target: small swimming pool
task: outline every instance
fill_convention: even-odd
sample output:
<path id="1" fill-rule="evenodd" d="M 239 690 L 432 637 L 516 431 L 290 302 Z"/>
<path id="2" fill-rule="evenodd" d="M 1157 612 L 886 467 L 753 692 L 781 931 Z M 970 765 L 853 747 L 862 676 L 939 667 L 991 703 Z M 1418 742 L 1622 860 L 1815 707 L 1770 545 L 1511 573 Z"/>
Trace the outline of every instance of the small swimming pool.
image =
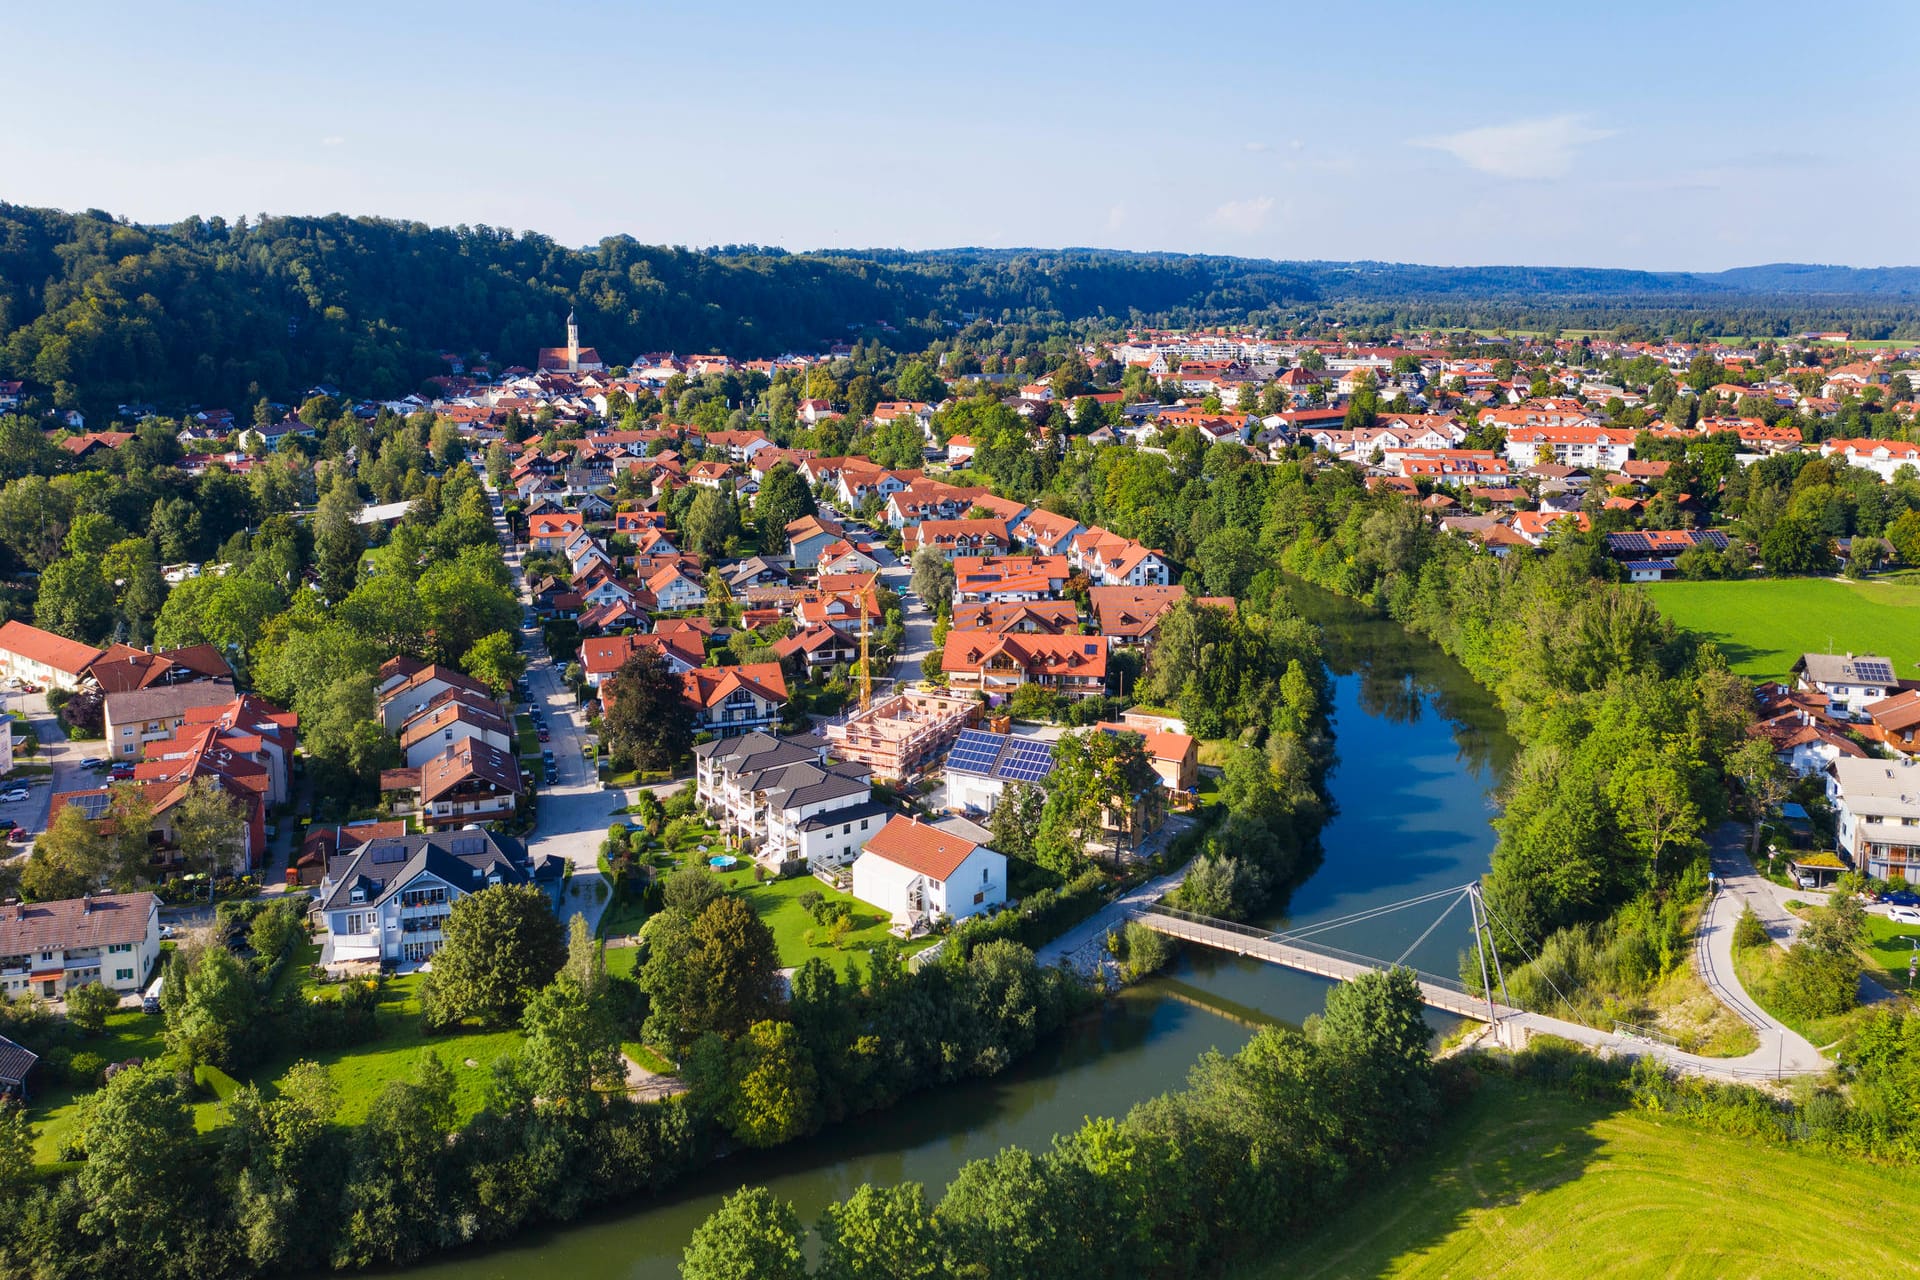
<path id="1" fill-rule="evenodd" d="M 713 869 L 725 870 L 735 866 L 739 861 L 734 855 L 720 854 L 709 858 L 708 863 Z"/>

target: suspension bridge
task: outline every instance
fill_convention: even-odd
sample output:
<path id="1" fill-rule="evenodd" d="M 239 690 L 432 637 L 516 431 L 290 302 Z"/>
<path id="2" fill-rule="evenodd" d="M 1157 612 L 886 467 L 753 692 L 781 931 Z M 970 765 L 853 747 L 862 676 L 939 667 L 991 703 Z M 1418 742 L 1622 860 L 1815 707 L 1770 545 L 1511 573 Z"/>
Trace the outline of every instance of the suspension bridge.
<path id="1" fill-rule="evenodd" d="M 1813 1074 L 1826 1070 L 1826 1062 L 1787 1061 L 1778 1037 L 1759 1027 L 1760 1045 L 1754 1052 L 1738 1058 L 1711 1058 L 1682 1051 L 1674 1040 L 1658 1032 L 1615 1021 L 1610 1031 L 1516 1007 L 1509 1001 L 1497 931 L 1505 931 L 1510 948 L 1532 959 L 1518 936 L 1488 906 L 1474 882 L 1282 931 L 1273 931 L 1187 912 L 1153 901 L 1128 904 L 1126 917 L 1166 936 L 1340 982 L 1397 967 L 1410 969 L 1428 1007 L 1486 1023 L 1496 1043 L 1519 1049 L 1534 1035 L 1552 1035 L 1596 1050 L 1607 1056 L 1651 1057 L 1676 1070 L 1719 1078 L 1758 1079 Z M 1423 907 L 1440 907 L 1433 921 L 1392 961 L 1345 950 L 1321 941 L 1323 936 L 1344 927 Z M 1481 980 L 1477 992 L 1456 978 L 1427 971 L 1406 963 L 1463 903 L 1468 907 L 1473 952 Z M 1574 1006 L 1554 987 L 1561 1005 L 1571 1014 Z"/>

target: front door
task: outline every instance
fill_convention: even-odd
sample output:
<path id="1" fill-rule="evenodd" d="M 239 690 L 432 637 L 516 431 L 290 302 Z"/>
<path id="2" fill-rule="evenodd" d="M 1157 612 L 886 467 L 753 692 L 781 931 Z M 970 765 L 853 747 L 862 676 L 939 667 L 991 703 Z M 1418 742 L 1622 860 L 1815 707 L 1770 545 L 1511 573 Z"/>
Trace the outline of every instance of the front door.
<path id="1" fill-rule="evenodd" d="M 49 999 L 55 998 L 57 994 L 57 980 L 52 979 L 43 981 L 42 988 L 42 996 Z"/>

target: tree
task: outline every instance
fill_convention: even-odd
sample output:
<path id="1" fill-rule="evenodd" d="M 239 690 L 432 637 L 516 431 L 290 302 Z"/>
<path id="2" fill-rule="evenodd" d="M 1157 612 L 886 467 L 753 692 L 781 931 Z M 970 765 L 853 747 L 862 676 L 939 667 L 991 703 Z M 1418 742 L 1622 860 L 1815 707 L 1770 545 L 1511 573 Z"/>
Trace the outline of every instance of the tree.
<path id="1" fill-rule="evenodd" d="M 1791 779 L 1776 757 L 1771 742 L 1760 738 L 1753 738 L 1739 744 L 1727 758 L 1725 767 L 1728 776 L 1739 781 L 1752 823 L 1749 854 L 1758 855 L 1762 823 L 1791 793 Z"/>
<path id="2" fill-rule="evenodd" d="M 193 779 L 184 796 L 172 809 L 172 827 L 175 844 L 187 866 L 204 869 L 209 878 L 209 899 L 212 894 L 212 881 L 220 872 L 233 870 L 236 848 L 246 830 L 247 814 L 240 801 L 217 777 L 203 776 Z"/>
<path id="3" fill-rule="evenodd" d="M 300 718 L 302 744 L 316 766 L 316 786 L 326 794 L 345 796 L 370 795 L 381 770 L 396 766 L 401 759 L 398 743 L 377 717 L 376 677 L 370 672 L 362 671 L 327 680 L 321 672 L 292 700 Z"/>
<path id="4" fill-rule="evenodd" d="M 807 1270 L 802 1247 L 805 1232 L 792 1205 L 778 1201 L 766 1188 L 747 1188 L 733 1194 L 695 1230 L 683 1254 L 680 1275 L 687 1280 L 806 1280 Z"/>
<path id="5" fill-rule="evenodd" d="M 517 680 L 523 675 L 526 668 L 526 657 L 516 646 L 513 634 L 503 630 L 486 634 L 473 644 L 461 659 L 462 669 L 469 675 L 490 687 L 503 702 L 507 700 Z"/>
<path id="6" fill-rule="evenodd" d="M 357 519 L 363 508 L 352 480 L 340 479 L 319 500 L 313 519 L 313 556 L 321 592 L 331 602 L 343 601 L 359 582 L 361 557 L 366 545 L 365 528 Z"/>
<path id="7" fill-rule="evenodd" d="M 1084 860 L 1086 845 L 1103 840 L 1110 831 L 1120 843 L 1151 827 L 1156 811 L 1164 803 L 1157 774 L 1145 753 L 1143 736 L 1132 732 L 1109 732 L 1097 729 L 1065 734 L 1055 743 L 1054 768 L 1048 779 L 1048 792 L 1035 845 L 1036 861 L 1063 875 L 1073 874 Z"/>
<path id="8" fill-rule="evenodd" d="M 587 999 L 596 1000 L 606 992 L 608 981 L 603 947 L 581 913 L 576 912 L 569 920 L 566 957 L 561 976 L 570 977 Z"/>
<path id="9" fill-rule="evenodd" d="M 583 1114 L 595 1087 L 611 1086 L 625 1078 L 617 1028 L 602 1001 L 593 996 L 569 973 L 562 973 L 528 1002 L 520 1022 L 526 1036 L 519 1063 L 536 1095 L 560 1109 Z"/>
<path id="10" fill-rule="evenodd" d="M 1042 1161 L 1027 1150 L 1009 1147 L 990 1158 L 972 1161 L 964 1165 L 943 1196 L 935 1216 L 954 1256 L 975 1260 L 979 1275 L 999 1280 L 1054 1274 L 1059 1262 L 1056 1190 Z"/>
<path id="11" fill-rule="evenodd" d="M 656 649 L 645 649 L 631 655 L 609 681 L 601 728 L 608 750 L 644 769 L 670 769 L 692 749 L 693 712 L 682 694 L 683 680 L 672 672 L 663 653 Z"/>
<path id="12" fill-rule="evenodd" d="M 952 562 L 931 547 L 923 547 L 915 552 L 912 560 L 911 591 L 930 607 L 939 610 L 952 600 L 955 577 Z"/>
<path id="13" fill-rule="evenodd" d="M 1009 857 L 1032 862 L 1047 796 L 1038 788 L 1022 783 L 1010 783 L 1005 788 L 989 819 L 989 829 L 992 833 L 991 848 Z"/>
<path id="14" fill-rule="evenodd" d="M 776 989 L 777 951 L 771 930 L 741 898 L 727 895 L 709 904 L 693 921 L 691 935 L 694 947 L 690 968 L 706 1011 L 700 1030 L 713 1030 L 729 1036 L 739 1036 L 749 1026 L 770 1016 L 777 1006 Z"/>
<path id="15" fill-rule="evenodd" d="M 0 541 L 31 569 L 44 570 L 60 556 L 73 510 L 73 503 L 66 490 L 55 486 L 43 475 L 34 474 L 13 480 L 0 490 Z"/>
<path id="16" fill-rule="evenodd" d="M 812 1121 L 816 1105 L 817 1081 L 812 1059 L 800 1041 L 796 1028 L 790 1022 L 756 1021 L 732 1047 L 730 1077 L 735 1084 L 722 1119 L 734 1136 L 751 1146 L 773 1146 L 790 1140 L 806 1131 Z"/>
<path id="17" fill-rule="evenodd" d="M 323 1262 L 333 1243 L 329 1214 L 314 1212 L 345 1172 L 338 1145 L 329 1141 L 340 1094 L 327 1070 L 311 1060 L 297 1062 L 277 1081 L 271 1098 L 255 1083 L 244 1084 L 229 1098 L 227 1139 L 233 1165 L 240 1170 L 234 1185 L 235 1217 L 244 1228 L 246 1255 L 256 1267 Z"/>
<path id="18" fill-rule="evenodd" d="M 105 1029 L 108 1015 L 119 1007 L 119 995 L 99 982 L 90 982 L 80 987 L 68 990 L 65 995 L 66 1010 L 69 1022 L 87 1035 L 96 1035 Z"/>
<path id="19" fill-rule="evenodd" d="M 1833 559 L 1826 536 L 1813 521 L 1803 516 L 1788 514 L 1780 518 L 1760 539 L 1761 558 L 1769 572 L 1778 575 L 1823 573 L 1831 569 Z"/>
<path id="20" fill-rule="evenodd" d="M 1666 758 L 1649 753 L 1628 762 L 1613 772 L 1609 794 L 1630 844 L 1646 859 L 1649 881 L 1658 882 L 1663 852 L 1672 845 L 1689 846 L 1698 840 L 1706 824 L 1690 793 L 1687 778 Z"/>
<path id="21" fill-rule="evenodd" d="M 111 625 L 114 606 L 113 590 L 100 571 L 98 558 L 65 558 L 48 565 L 41 576 L 34 614 L 35 624 L 45 630 L 89 643 L 104 636 Z"/>
<path id="22" fill-rule="evenodd" d="M 100 1274 L 166 1274 L 177 1249 L 182 1223 L 205 1208 L 190 1206 L 195 1179 L 181 1174 L 193 1166 L 194 1125 L 171 1072 L 151 1064 L 118 1073 L 93 1097 L 86 1114 L 83 1137 L 87 1158 L 74 1177 L 86 1208 L 80 1218 L 80 1226 L 104 1242 L 108 1257 L 94 1259 Z M 170 1176 L 155 1176 L 157 1170 L 168 1170 Z"/>
<path id="23" fill-rule="evenodd" d="M 1778 998 L 1787 1015 L 1807 1019 L 1838 1015 L 1856 1007 L 1861 966 L 1857 948 L 1865 930 L 1865 911 L 1858 897 L 1835 894 L 1829 904 L 1814 908 L 1781 964 Z"/>
<path id="24" fill-rule="evenodd" d="M 455 900 L 443 927 L 444 941 L 422 988 L 422 1005 L 429 1024 L 442 1027 L 471 1019 L 492 1027 L 510 1023 L 552 979 L 566 957 L 562 931 L 545 892 L 535 886 L 497 884 Z"/>
<path id="25" fill-rule="evenodd" d="M 737 513 L 731 496 L 718 490 L 703 487 L 693 500 L 682 523 L 690 551 L 706 559 L 723 555 L 728 541 L 738 533 Z"/>
<path id="26" fill-rule="evenodd" d="M 21 871 L 20 886 L 24 895 L 31 900 L 46 901 L 74 898 L 100 888 L 106 878 L 110 856 L 107 841 L 81 809 L 67 804 L 56 811 L 46 831 L 36 840 L 32 854 Z"/>
<path id="27" fill-rule="evenodd" d="M 244 965 L 228 948 L 214 944 L 169 967 L 166 984 L 179 990 L 165 1007 L 167 1047 L 191 1065 L 205 1064 L 227 1069 L 237 1067 L 251 1050 L 250 1033 L 258 1013 L 258 996 Z"/>
<path id="28" fill-rule="evenodd" d="M 787 548 L 786 526 L 795 520 L 817 513 L 817 505 L 805 478 L 791 464 L 783 462 L 772 468 L 763 479 L 754 506 L 754 521 L 760 535 L 763 554 L 782 554 Z"/>
<path id="29" fill-rule="evenodd" d="M 820 1243 L 820 1260 L 815 1272 L 816 1280 L 936 1280 L 946 1274 L 940 1237 L 920 1183 L 906 1183 L 884 1188 L 864 1182 L 847 1200 L 827 1206 L 815 1230 Z"/>
<path id="30" fill-rule="evenodd" d="M 1908 510 L 1891 522 L 1886 528 L 1885 537 L 1893 546 L 1901 561 L 1908 565 L 1920 565 L 1920 511 Z"/>
<path id="31" fill-rule="evenodd" d="M 25 1106 L 17 1103 L 0 1104 L 0 1191 L 11 1195 L 35 1175 L 34 1130 L 27 1119 Z"/>

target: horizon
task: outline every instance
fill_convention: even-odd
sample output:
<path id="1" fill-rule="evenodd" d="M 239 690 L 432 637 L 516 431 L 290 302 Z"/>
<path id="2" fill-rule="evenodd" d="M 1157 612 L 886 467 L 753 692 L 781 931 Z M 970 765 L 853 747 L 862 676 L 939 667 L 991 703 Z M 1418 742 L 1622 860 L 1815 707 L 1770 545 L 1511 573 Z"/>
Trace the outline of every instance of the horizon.
<path id="1" fill-rule="evenodd" d="M 357 208 L 406 222 L 527 228 L 573 247 L 621 234 L 649 244 L 895 248 L 1111 246 L 1113 250 L 1305 262 L 1528 266 L 1708 273 L 1749 265 L 1840 262 L 1862 269 L 1909 265 L 1920 173 L 1889 163 L 1865 191 L 1846 181 L 1878 122 L 1912 117 L 1915 93 L 1892 60 L 1868 65 L 1804 56 L 1779 30 L 1807 20 L 1784 5 L 1631 6 L 1606 24 L 1508 3 L 1468 21 L 1430 24 L 1417 6 L 1383 0 L 1360 14 L 1305 10 L 1280 21 L 1238 0 L 1182 17 L 1194 40 L 1154 39 L 1164 14 L 1125 3 L 1039 40 L 1031 10 L 993 3 L 950 16 L 865 4 L 827 19 L 754 4 L 731 13 L 721 41 L 707 13 L 686 5 L 583 4 L 559 22 L 496 2 L 382 9 L 353 3 L 265 22 L 228 0 L 212 0 L 182 15 L 125 6 L 83 30 L 58 11 L 15 15 L 20 61 L 0 126 L 13 145 L 9 199 L 22 205 L 108 210 L 143 224 L 170 224 L 209 210 Z M 1920 35 L 1920 9 L 1880 0 L 1845 22 L 1891 47 Z M 1657 23 L 1660 50 L 1696 51 L 1739 76 L 1685 73 L 1676 58 L 1650 57 L 1639 15 Z M 84 94 L 68 80 L 73 66 L 89 68 Z"/>
<path id="2" fill-rule="evenodd" d="M 1604 266 L 1589 262 L 1557 263 L 1511 261 L 1441 262 L 1380 258 L 1309 258 L 1179 249 L 1138 249 L 1096 244 L 952 244 L 910 248 L 899 245 L 828 245 L 801 248 L 775 243 L 698 244 L 641 239 L 625 232 L 612 232 L 580 243 L 567 242 L 536 227 L 486 226 L 518 236 L 539 235 L 569 250 L 589 252 L 604 240 L 626 236 L 644 245 L 713 254 L 764 251 L 796 256 L 823 256 L 895 253 L 932 256 L 965 253 L 1022 254 L 1083 253 L 1164 257 L 1218 258 L 1306 266 L 1375 266 L 1449 271 L 1492 270 L 1613 271 L 1638 274 L 1712 276 L 1734 271 L 1787 267 L 1866 272 L 1920 270 L 1920 259 L 1869 266 L 1846 262 L 1805 259 L 1741 262 L 1715 269 L 1657 268 L 1638 266 Z M 192 210 L 173 220 L 136 219 L 112 209 L 85 205 L 54 210 L 73 217 L 90 211 L 110 214 L 117 220 L 147 230 L 168 230 L 189 219 L 225 218 L 229 225 L 244 217 L 251 224 L 260 217 L 316 220 L 336 217 L 426 226 L 440 232 L 483 224 L 437 222 L 391 214 L 330 210 L 324 213 L 257 210 L 231 215 Z"/>

